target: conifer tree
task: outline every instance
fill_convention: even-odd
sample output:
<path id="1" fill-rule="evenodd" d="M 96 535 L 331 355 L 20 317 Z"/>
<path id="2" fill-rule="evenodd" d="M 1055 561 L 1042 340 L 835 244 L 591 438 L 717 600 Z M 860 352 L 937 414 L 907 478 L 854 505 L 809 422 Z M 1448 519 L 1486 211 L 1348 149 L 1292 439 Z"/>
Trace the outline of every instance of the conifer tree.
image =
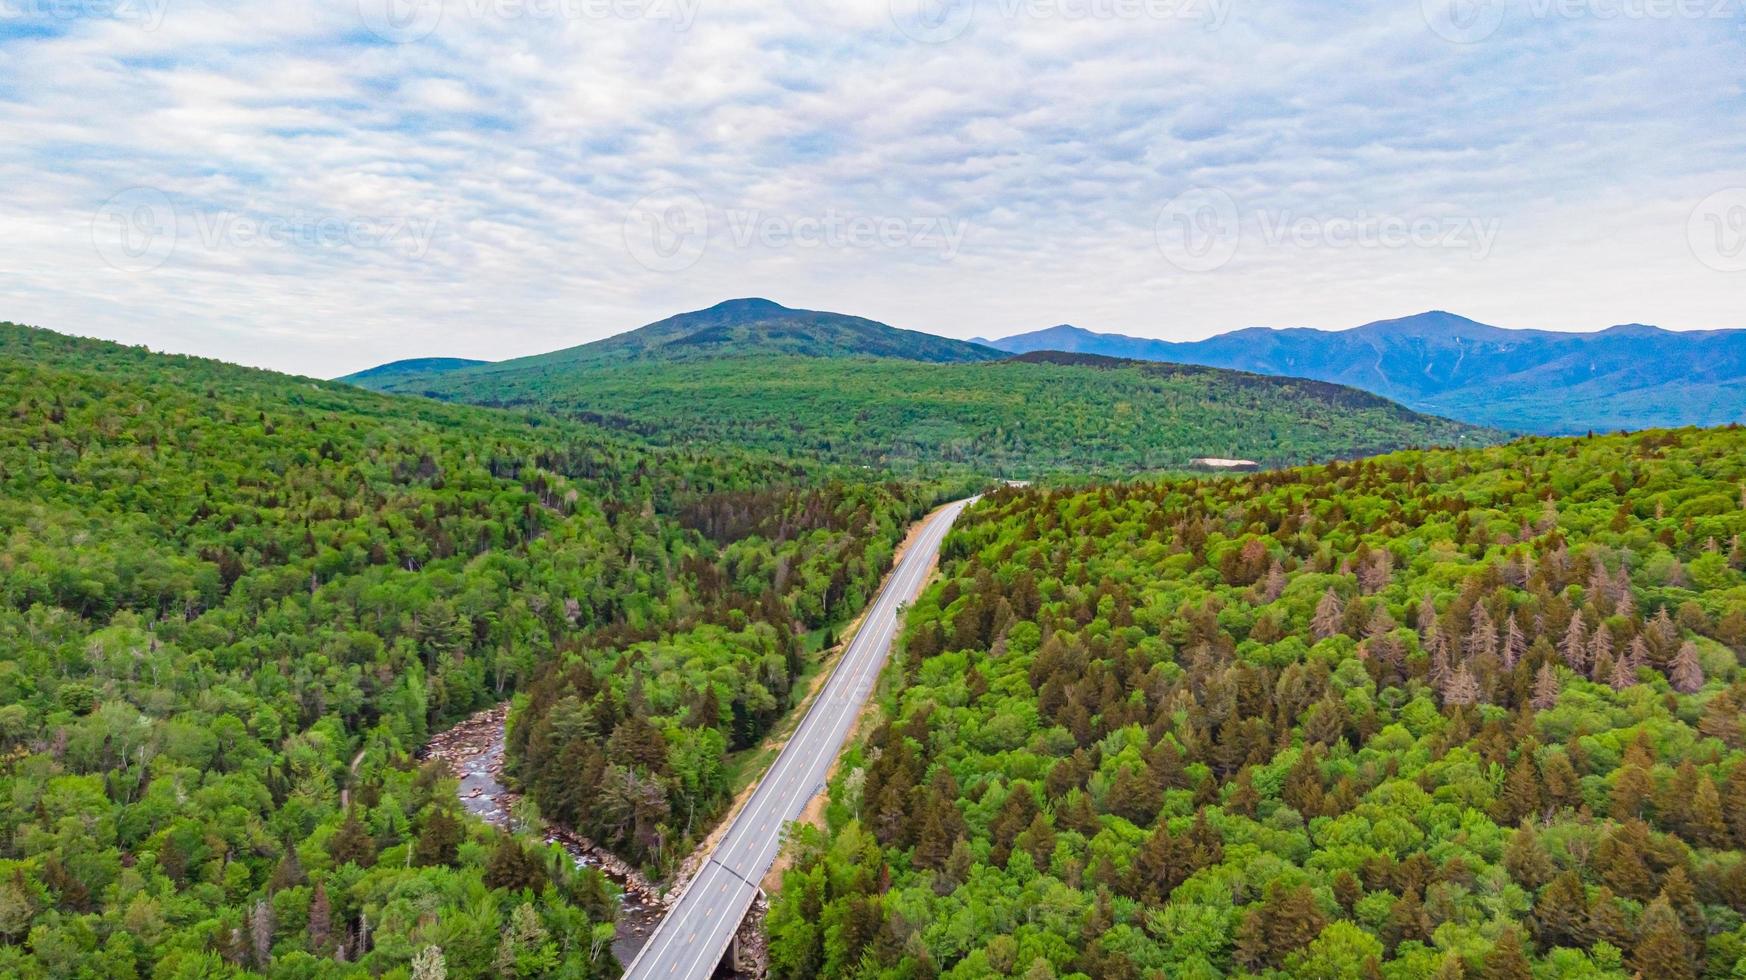
<path id="1" fill-rule="evenodd" d="M 1612 791 L 1609 815 L 1618 821 L 1642 816 L 1644 806 L 1652 792 L 1652 783 L 1648 773 L 1642 766 L 1632 764 L 1624 766 L 1619 772 Z"/>
<path id="2" fill-rule="evenodd" d="M 1730 771 L 1724 784 L 1722 793 L 1724 818 L 1728 823 L 1733 846 L 1746 851 L 1746 761 L 1736 763 Z"/>
<path id="3" fill-rule="evenodd" d="M 1593 677 L 1604 678 L 1610 673 L 1610 665 L 1613 659 L 1613 645 L 1611 631 L 1603 624 L 1594 633 L 1590 641 L 1589 652 L 1589 662 Z M 1599 665 L 1604 661 L 1609 665 L 1608 671 L 1603 673 Z"/>
<path id="4" fill-rule="evenodd" d="M 464 837 L 464 829 L 447 807 L 439 806 L 433 809 L 425 821 L 424 826 L 414 844 L 412 861 L 419 866 L 452 865 L 458 860 L 458 848 Z"/>
<path id="5" fill-rule="evenodd" d="M 1278 600 L 1285 590 L 1287 583 L 1286 573 L 1276 559 L 1271 564 L 1264 582 L 1262 593 L 1263 604 L 1271 603 Z"/>
<path id="6" fill-rule="evenodd" d="M 1261 970 L 1267 965 L 1270 943 L 1261 906 L 1255 905 L 1245 909 L 1238 925 L 1233 953 L 1233 961 L 1244 969 L 1252 972 Z"/>
<path id="7" fill-rule="evenodd" d="M 1580 877 L 1573 871 L 1566 871 L 1557 876 L 1540 894 L 1534 903 L 1533 912 L 1538 942 L 1542 947 L 1563 946 L 1577 947 L 1581 945 L 1583 922 L 1588 904 L 1585 890 Z"/>
<path id="8" fill-rule="evenodd" d="M 1680 648 L 1673 662 L 1669 679 L 1674 689 L 1684 694 L 1692 694 L 1702 689 L 1705 679 L 1696 644 L 1688 640 Z"/>
<path id="9" fill-rule="evenodd" d="M 1443 700 L 1446 705 L 1459 706 L 1469 706 L 1477 703 L 1480 699 L 1480 692 L 1478 684 L 1467 665 L 1463 663 L 1446 679 L 1442 690 Z"/>
<path id="10" fill-rule="evenodd" d="M 1363 887 L 1356 876 L 1349 871 L 1343 869 L 1334 876 L 1333 889 L 1336 901 L 1348 916 L 1352 914 L 1354 908 L 1363 895 Z"/>
<path id="11" fill-rule="evenodd" d="M 1277 882 L 1268 886 L 1263 908 L 1263 920 L 1268 947 L 1268 959 L 1276 964 L 1282 963 L 1287 955 L 1308 945 L 1326 925 L 1326 920 L 1320 911 L 1308 883 L 1286 888 Z"/>
<path id="12" fill-rule="evenodd" d="M 1561 689 L 1561 684 L 1557 673 L 1549 661 L 1542 665 L 1537 674 L 1531 704 L 1537 710 L 1549 710 L 1557 705 Z"/>
<path id="13" fill-rule="evenodd" d="M 335 868 L 349 863 L 364 867 L 372 863 L 375 856 L 375 842 L 359 819 L 356 806 L 348 808 L 346 816 L 340 826 L 328 840 L 327 847 L 329 857 Z"/>
<path id="14" fill-rule="evenodd" d="M 1620 894 L 1639 900 L 1646 900 L 1655 893 L 1655 877 L 1645 859 L 1641 844 L 1647 843 L 1647 834 L 1640 819 L 1634 818 L 1613 832 L 1597 849 L 1596 860 L 1601 879 Z"/>
<path id="15" fill-rule="evenodd" d="M 1330 587 L 1318 603 L 1312 622 L 1313 635 L 1317 641 L 1328 639 L 1342 632 L 1345 606 L 1339 595 Z"/>
<path id="16" fill-rule="evenodd" d="M 937 807 L 929 807 L 917 838 L 913 860 L 917 867 L 938 870 L 943 869 L 950 856 L 954 840 L 948 833 Z"/>
<path id="17" fill-rule="evenodd" d="M 1613 590 L 1615 602 L 1614 614 L 1628 619 L 1636 617 L 1636 603 L 1632 587 L 1629 571 L 1622 562 L 1616 573 Z"/>
<path id="18" fill-rule="evenodd" d="M 1586 674 L 1589 666 L 1589 651 L 1586 624 L 1579 612 L 1572 617 L 1560 649 L 1565 664 L 1579 674 Z"/>
<path id="19" fill-rule="evenodd" d="M 1584 944 L 1591 946 L 1596 942 L 1605 941 L 1622 950 L 1629 949 L 1634 939 L 1634 934 L 1625 916 L 1618 899 L 1611 889 L 1603 885 L 1597 889 L 1589 905 L 1584 922 Z"/>
<path id="20" fill-rule="evenodd" d="M 262 971 L 266 971 L 271 962 L 276 919 L 271 905 L 264 897 L 254 904 L 249 923 L 250 935 L 253 945 L 252 952 L 254 965 Z"/>
<path id="21" fill-rule="evenodd" d="M 1431 923 L 1416 887 L 1408 887 L 1391 909 L 1384 928 L 1384 937 L 1391 954 L 1403 942 L 1429 940 L 1431 932 Z"/>
<path id="22" fill-rule="evenodd" d="M 1474 606 L 1467 644 L 1467 653 L 1469 660 L 1496 654 L 1497 630 L 1484 603 L 1479 603 Z"/>
<path id="23" fill-rule="evenodd" d="M 1634 673 L 1638 670 L 1650 665 L 1651 658 L 1648 645 L 1643 636 L 1639 634 L 1631 642 L 1628 647 L 1628 655 L 1626 661 L 1630 670 Z"/>
<path id="24" fill-rule="evenodd" d="M 1663 605 L 1652 619 L 1645 630 L 1651 662 L 1659 668 L 1668 664 L 1675 654 L 1679 637 L 1677 627 L 1673 624 L 1667 606 Z"/>
<path id="25" fill-rule="evenodd" d="M 1528 890 L 1536 890 L 1551 880 L 1555 872 L 1554 866 L 1540 843 L 1538 834 L 1530 820 L 1523 820 L 1519 829 L 1512 836 L 1504 854 L 1505 868 L 1516 881 Z"/>
<path id="26" fill-rule="evenodd" d="M 1679 919 L 1665 896 L 1658 896 L 1644 911 L 1639 930 L 1639 937 L 1631 955 L 1631 965 L 1642 977 L 1660 980 L 1690 980 L 1696 976 L 1689 953 L 1687 939 Z"/>
<path id="27" fill-rule="evenodd" d="M 1554 808 L 1579 809 L 1585 804 L 1579 777 L 1567 752 L 1549 751 L 1541 761 L 1544 798 L 1547 805 Z"/>
<path id="28" fill-rule="evenodd" d="M 1629 657 L 1620 657 L 1613 662 L 1608 678 L 1609 685 L 1616 691 L 1623 691 L 1636 684 L 1637 680 Z"/>
<path id="29" fill-rule="evenodd" d="M 332 917 L 331 904 L 323 882 L 317 881 L 314 887 L 309 907 L 307 928 L 311 953 L 320 956 L 328 955 L 331 938 L 331 925 Z"/>
<path id="30" fill-rule="evenodd" d="M 1482 976 L 1485 980 L 1533 980 L 1532 966 L 1523 949 L 1520 933 L 1513 925 L 1502 930 L 1485 960 Z"/>
<path id="31" fill-rule="evenodd" d="M 1518 623 L 1515 612 L 1511 612 L 1506 623 L 1503 650 L 1503 662 L 1506 670 L 1513 670 L 1528 648 L 1526 639 Z"/>
<path id="32" fill-rule="evenodd" d="M 1501 824 L 1517 824 L 1539 813 L 1542 807 L 1541 792 L 1541 780 L 1530 751 L 1523 751 L 1508 774 L 1502 791 L 1493 806 L 1493 813 Z"/>
<path id="33" fill-rule="evenodd" d="M 1016 846 L 1029 852 L 1035 867 L 1046 871 L 1049 867 L 1051 858 L 1056 846 L 1057 837 L 1054 829 L 1045 815 L 1039 811 L 1016 842 Z"/>

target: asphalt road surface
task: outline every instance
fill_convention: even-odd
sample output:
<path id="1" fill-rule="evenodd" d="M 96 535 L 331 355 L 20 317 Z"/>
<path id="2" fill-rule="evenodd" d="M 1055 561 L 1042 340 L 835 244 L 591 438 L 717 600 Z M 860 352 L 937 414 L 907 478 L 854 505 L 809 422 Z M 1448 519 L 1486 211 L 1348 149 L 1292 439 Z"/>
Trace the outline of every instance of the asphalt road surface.
<path id="1" fill-rule="evenodd" d="M 916 598 L 948 529 L 973 498 L 949 505 L 931 518 L 890 575 L 814 705 L 704 865 L 627 969 L 624 977 L 648 980 L 698 980 L 712 975 L 758 892 L 758 885 L 778 855 L 784 824 L 798 818 L 808 801 L 823 789 L 826 775 L 877 680 L 899 626 L 899 607 Z"/>

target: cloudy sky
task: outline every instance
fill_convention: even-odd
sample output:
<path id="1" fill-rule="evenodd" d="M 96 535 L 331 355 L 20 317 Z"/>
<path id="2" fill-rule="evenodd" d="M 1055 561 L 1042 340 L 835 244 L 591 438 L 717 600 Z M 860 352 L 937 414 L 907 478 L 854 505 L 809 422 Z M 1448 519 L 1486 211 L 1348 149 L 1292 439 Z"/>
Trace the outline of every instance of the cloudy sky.
<path id="1" fill-rule="evenodd" d="M 1001 335 L 1067 322 L 1099 330 L 1187 340 L 1250 325 L 1342 327 L 1439 307 L 1505 326 L 1582 329 L 1639 321 L 1677 328 L 1746 327 L 1746 0 L 835 0 L 0 0 L 0 319 L 328 377 L 406 355 L 505 357 L 573 345 L 727 298 L 755 295 L 956 336 Z"/>

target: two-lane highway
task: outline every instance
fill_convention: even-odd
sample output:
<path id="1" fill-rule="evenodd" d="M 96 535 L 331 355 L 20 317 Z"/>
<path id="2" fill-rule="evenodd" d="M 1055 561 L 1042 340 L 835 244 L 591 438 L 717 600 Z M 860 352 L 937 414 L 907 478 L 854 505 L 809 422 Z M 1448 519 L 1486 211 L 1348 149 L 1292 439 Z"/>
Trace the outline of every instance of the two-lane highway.
<path id="1" fill-rule="evenodd" d="M 949 505 L 933 515 L 894 568 L 825 686 L 780 755 L 703 866 L 627 970 L 625 977 L 664 980 L 707 978 L 713 972 L 758 893 L 758 884 L 773 864 L 779 849 L 784 825 L 798 817 L 809 800 L 823 788 L 826 776 L 882 669 L 899 626 L 899 608 L 917 596 L 947 532 L 971 499 Z"/>

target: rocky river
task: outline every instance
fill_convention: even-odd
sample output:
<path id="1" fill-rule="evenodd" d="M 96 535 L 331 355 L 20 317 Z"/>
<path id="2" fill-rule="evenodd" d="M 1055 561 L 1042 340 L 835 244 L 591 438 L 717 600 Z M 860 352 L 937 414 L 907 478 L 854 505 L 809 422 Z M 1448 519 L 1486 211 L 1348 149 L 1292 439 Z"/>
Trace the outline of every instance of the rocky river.
<path id="1" fill-rule="evenodd" d="M 460 801 L 469 812 L 498 827 L 508 829 L 517 795 L 501 784 L 505 739 L 506 704 L 476 714 L 450 729 L 431 737 L 423 756 L 446 762 L 458 777 Z M 545 839 L 563 846 L 579 866 L 598 868 L 623 891 L 613 951 L 622 964 L 627 964 L 637 955 L 665 911 L 659 891 L 638 872 L 581 837 L 548 826 Z"/>

